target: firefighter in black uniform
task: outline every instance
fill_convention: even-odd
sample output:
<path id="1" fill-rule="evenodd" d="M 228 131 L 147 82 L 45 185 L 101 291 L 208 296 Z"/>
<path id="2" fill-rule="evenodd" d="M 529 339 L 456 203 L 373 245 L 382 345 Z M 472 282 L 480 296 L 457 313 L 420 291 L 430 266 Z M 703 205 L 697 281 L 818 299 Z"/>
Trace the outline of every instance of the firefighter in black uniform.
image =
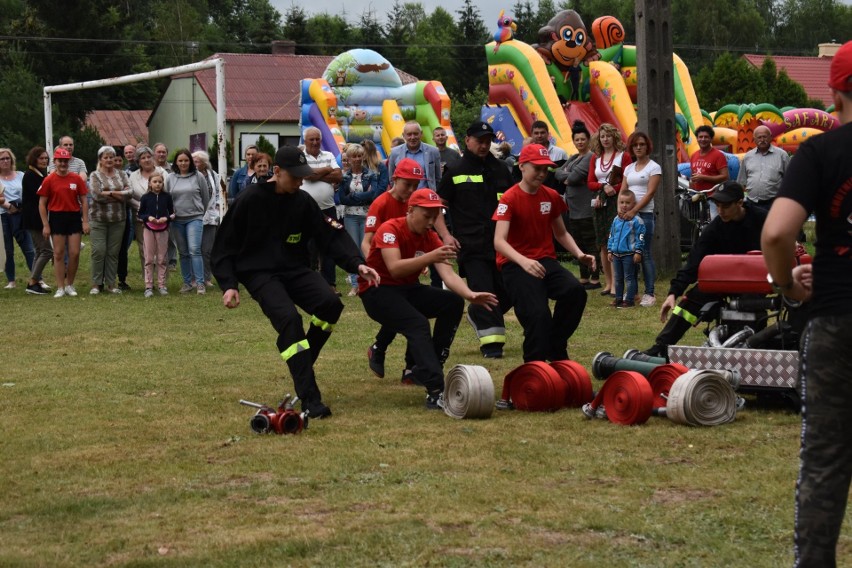
<path id="1" fill-rule="evenodd" d="M 458 262 L 461 275 L 467 279 L 470 288 L 494 293 L 499 300 L 499 307 L 491 311 L 475 304 L 468 307 L 468 320 L 474 328 L 480 343 L 480 349 L 485 358 L 502 358 L 506 336 L 503 314 L 512 307 L 496 265 L 496 254 L 493 246 L 495 222 L 491 220 L 500 196 L 515 183 L 505 164 L 491 154 L 490 147 L 496 134 L 488 123 L 476 120 L 467 130 L 465 139 L 466 149 L 462 158 L 448 165 L 439 185 L 438 194 L 447 203 L 452 224 L 453 234 L 459 243 Z M 441 234 L 442 240 L 448 242 L 448 235 Z M 435 228 L 441 231 L 443 227 L 439 225 Z"/>
<path id="2" fill-rule="evenodd" d="M 743 254 L 760 249 L 760 236 L 767 213 L 762 209 L 745 203 L 743 187 L 735 181 L 729 180 L 720 185 L 710 198 L 716 203 L 719 214 L 702 232 L 683 266 L 671 281 L 668 295 L 661 307 L 660 318 L 666 324 L 657 337 L 654 345 L 643 352 L 653 356 L 667 357 L 669 345 L 676 344 L 689 329 L 698 322 L 700 310 L 706 303 L 717 300 L 718 296 L 701 292 L 695 285 L 687 291 L 688 287 L 697 281 L 699 265 L 705 256 L 716 254 Z M 676 302 L 685 293 L 683 300 Z M 671 310 L 671 317 L 666 321 Z"/>
<path id="3" fill-rule="evenodd" d="M 277 151 L 274 162 L 273 175 L 267 182 L 248 186 L 230 208 L 217 233 L 212 253 L 213 272 L 223 292 L 223 303 L 228 308 L 235 308 L 240 304 L 239 281 L 257 302 L 278 333 L 277 346 L 290 371 L 303 408 L 314 419 L 330 416 L 332 412 L 323 402 L 314 374 L 313 365 L 343 310 L 343 304 L 318 273 L 310 269 L 308 244 L 313 238 L 322 251 L 335 259 L 336 263 L 349 273 L 357 273 L 371 284 L 378 283 L 379 275 L 365 264 L 359 249 L 337 221 L 324 216 L 311 196 L 300 190 L 302 179 L 313 172 L 299 148 L 284 146 Z M 307 334 L 296 305 L 312 316 Z"/>

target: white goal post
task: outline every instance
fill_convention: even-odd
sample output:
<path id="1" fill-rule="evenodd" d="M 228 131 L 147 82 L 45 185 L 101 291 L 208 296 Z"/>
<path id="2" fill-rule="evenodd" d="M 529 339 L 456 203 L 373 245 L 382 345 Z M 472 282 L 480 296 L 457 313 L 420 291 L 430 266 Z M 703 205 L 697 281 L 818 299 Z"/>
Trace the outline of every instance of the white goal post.
<path id="1" fill-rule="evenodd" d="M 51 94 L 56 93 L 107 87 L 165 77 L 180 74 L 191 73 L 204 69 L 215 68 L 216 74 L 216 107 L 218 158 L 218 170 L 222 176 L 223 180 L 227 177 L 227 168 L 225 134 L 225 98 L 224 75 L 224 60 L 220 58 L 211 60 L 148 72 L 98 80 L 48 86 L 44 86 L 44 105 L 46 148 L 50 151 L 53 147 L 52 103 Z M 223 210 L 227 208 L 226 200 L 221 206 Z"/>

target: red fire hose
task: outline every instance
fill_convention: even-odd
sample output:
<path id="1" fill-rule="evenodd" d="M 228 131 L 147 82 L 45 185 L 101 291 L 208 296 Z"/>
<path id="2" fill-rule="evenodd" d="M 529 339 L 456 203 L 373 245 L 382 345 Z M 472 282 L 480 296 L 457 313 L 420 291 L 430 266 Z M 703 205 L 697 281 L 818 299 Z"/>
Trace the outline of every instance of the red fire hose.
<path id="1" fill-rule="evenodd" d="M 681 364 L 674 363 L 659 366 L 649 374 L 648 379 L 654 395 L 653 408 L 656 409 L 665 408 L 667 404 L 668 396 L 672 386 L 678 377 L 690 370 Z"/>
<path id="2" fill-rule="evenodd" d="M 607 418 L 613 422 L 625 425 L 639 425 L 644 423 L 651 417 L 655 395 L 647 378 L 635 371 L 615 371 L 606 381 L 592 402 L 583 408 L 584 413 L 589 417 L 594 417 L 598 408 L 603 405 Z"/>
<path id="3" fill-rule="evenodd" d="M 566 360 L 551 362 L 551 365 L 557 372 L 566 384 L 566 390 L 565 407 L 579 407 L 592 400 L 593 396 L 591 378 L 587 370 L 580 364 L 574 361 Z"/>
<path id="4" fill-rule="evenodd" d="M 555 369 L 544 362 L 534 361 L 522 365 L 511 371 L 505 378 L 502 396 L 503 400 L 512 401 L 514 409 L 537 412 L 555 411 L 563 407 L 566 396 L 566 384 Z"/>
<path id="5" fill-rule="evenodd" d="M 501 404 L 505 407 L 510 400 L 514 409 L 530 411 L 555 411 L 565 407 L 577 407 L 592 399 L 591 377 L 583 366 L 573 361 L 560 361 L 550 364 L 538 360 L 521 365 L 512 371 L 505 377 Z"/>

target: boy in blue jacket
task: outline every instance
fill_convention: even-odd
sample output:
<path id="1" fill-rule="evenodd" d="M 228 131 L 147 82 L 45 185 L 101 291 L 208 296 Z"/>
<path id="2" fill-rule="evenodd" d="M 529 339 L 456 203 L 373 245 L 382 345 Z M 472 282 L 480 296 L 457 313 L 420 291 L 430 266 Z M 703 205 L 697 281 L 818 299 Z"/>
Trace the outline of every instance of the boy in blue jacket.
<path id="1" fill-rule="evenodd" d="M 645 227 L 641 218 L 637 216 L 629 220 L 625 220 L 620 216 L 632 210 L 636 201 L 635 194 L 626 188 L 618 193 L 618 216 L 614 220 L 611 227 L 607 245 L 608 259 L 614 266 L 615 293 L 616 297 L 612 305 L 617 308 L 630 308 L 635 306 L 634 300 L 638 290 L 635 266 L 641 263 L 645 245 L 644 241 Z"/>

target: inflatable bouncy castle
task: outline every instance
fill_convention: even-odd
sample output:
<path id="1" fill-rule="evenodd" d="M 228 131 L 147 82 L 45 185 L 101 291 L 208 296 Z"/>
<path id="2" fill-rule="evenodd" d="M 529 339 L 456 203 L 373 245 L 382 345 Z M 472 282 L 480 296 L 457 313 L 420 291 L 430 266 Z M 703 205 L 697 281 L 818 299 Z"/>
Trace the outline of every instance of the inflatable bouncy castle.
<path id="1" fill-rule="evenodd" d="M 338 55 L 327 67 L 320 78 L 301 80 L 301 129 L 316 126 L 323 134 L 323 149 L 338 155 L 343 144 L 371 139 L 388 154 L 393 137 L 401 136 L 406 121 L 415 120 L 422 126 L 424 142 L 432 143 L 432 130 L 440 126 L 447 130 L 449 147 L 459 148 L 450 123 L 450 100 L 440 81 L 417 81 L 404 84 L 398 72 L 383 56 L 369 49 L 353 49 Z"/>
<path id="2" fill-rule="evenodd" d="M 572 154 L 576 151 L 571 141 L 570 124 L 579 118 L 594 132 L 603 121 L 614 124 L 626 139 L 637 124 L 636 103 L 637 81 L 636 46 L 624 44 L 624 27 L 615 17 L 605 16 L 594 21 L 591 27 L 586 27 L 580 15 L 571 9 L 558 12 L 539 33 L 538 43 L 531 46 L 504 33 L 501 41 L 495 41 L 485 46 L 488 63 L 489 95 L 488 105 L 483 108 L 483 119 L 491 123 L 500 138 L 519 148 L 533 121 L 542 120 L 548 123 L 554 143 Z M 691 133 L 704 122 L 688 70 L 680 58 L 674 55 L 675 98 L 679 132 L 679 158 L 698 148 Z M 498 28 L 507 29 L 509 18 L 501 17 Z"/>
<path id="3" fill-rule="evenodd" d="M 637 68 L 637 46 L 625 44 L 625 33 L 622 24 L 612 16 L 599 17 L 588 28 L 579 14 L 572 10 L 563 10 L 555 15 L 539 32 L 537 44 L 529 45 L 512 37 L 516 24 L 501 11 L 493 41 L 485 46 L 488 69 L 489 93 L 487 105 L 482 108 L 482 119 L 492 124 L 499 138 L 510 143 L 516 155 L 534 120 L 542 120 L 548 124 L 553 143 L 572 154 L 576 151 L 571 140 L 570 125 L 577 119 L 583 120 L 591 131 L 595 131 L 603 121 L 616 125 L 625 140 L 635 129 L 638 117 L 636 111 L 638 78 L 642 70 Z M 706 123 L 716 130 L 715 146 L 726 147 L 733 154 L 741 154 L 754 147 L 753 130 L 763 123 L 771 129 L 777 146 L 791 152 L 807 137 L 837 126 L 837 119 L 830 114 L 814 109 L 777 108 L 767 104 L 727 105 L 711 115 L 700 108 L 688 68 L 675 53 L 673 63 L 677 158 L 679 162 L 688 162 L 689 155 L 698 149 L 693 131 Z"/>

